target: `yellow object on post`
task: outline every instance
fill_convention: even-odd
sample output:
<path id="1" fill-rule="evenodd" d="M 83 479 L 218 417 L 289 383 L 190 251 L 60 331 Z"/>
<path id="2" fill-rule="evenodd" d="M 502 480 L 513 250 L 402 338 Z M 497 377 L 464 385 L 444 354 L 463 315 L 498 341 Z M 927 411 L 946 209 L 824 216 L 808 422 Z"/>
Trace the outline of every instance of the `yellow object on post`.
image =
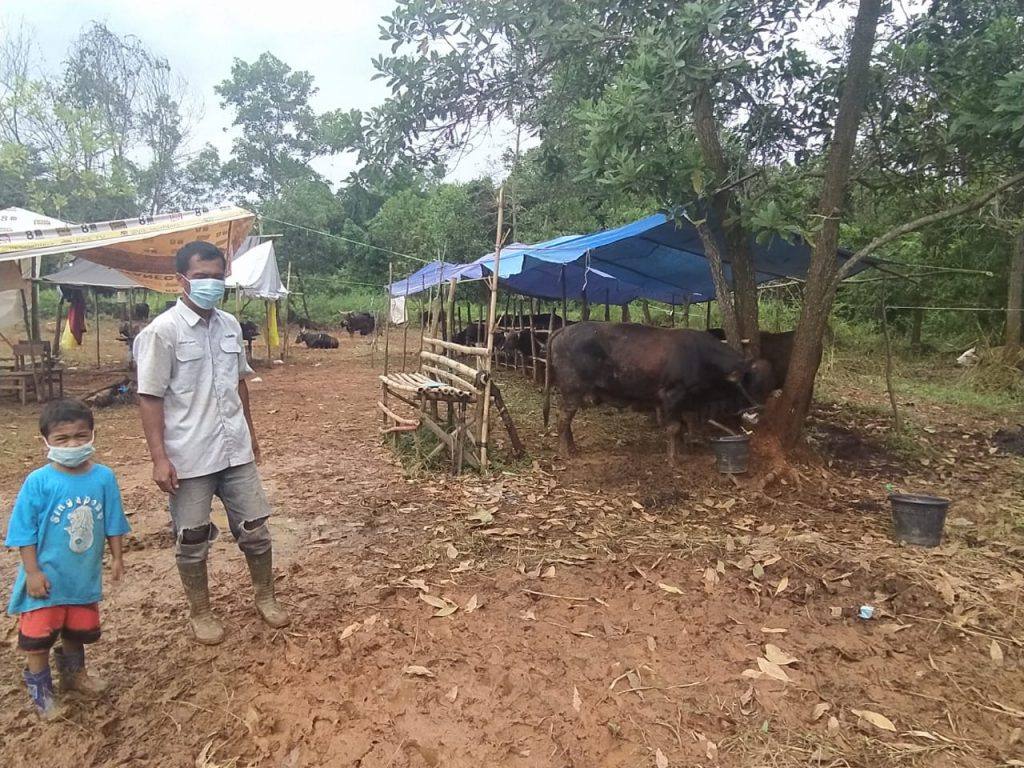
<path id="1" fill-rule="evenodd" d="M 268 314 L 267 319 L 269 331 L 269 346 L 273 349 L 280 348 L 280 341 L 278 325 L 277 306 L 277 302 L 270 302 L 268 306 Z"/>
<path id="2" fill-rule="evenodd" d="M 71 330 L 71 326 L 70 323 L 66 323 L 60 339 L 60 348 L 63 350 L 67 350 L 76 348 L 80 346 Z"/>

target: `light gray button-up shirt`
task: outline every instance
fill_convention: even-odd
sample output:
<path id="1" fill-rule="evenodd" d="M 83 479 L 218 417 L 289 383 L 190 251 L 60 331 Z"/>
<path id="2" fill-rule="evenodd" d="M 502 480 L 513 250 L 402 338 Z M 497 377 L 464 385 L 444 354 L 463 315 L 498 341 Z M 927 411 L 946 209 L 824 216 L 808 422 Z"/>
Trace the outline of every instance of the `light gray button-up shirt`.
<path id="1" fill-rule="evenodd" d="M 138 393 L 163 398 L 165 427 L 164 438 L 165 450 L 179 478 L 184 479 L 211 474 L 229 467 L 244 465 L 254 460 L 250 435 L 238 391 L 238 381 L 254 373 L 246 358 L 240 325 L 232 315 L 215 309 L 207 322 L 179 299 L 177 304 L 159 315 L 135 338 L 133 350 L 137 366 Z"/>

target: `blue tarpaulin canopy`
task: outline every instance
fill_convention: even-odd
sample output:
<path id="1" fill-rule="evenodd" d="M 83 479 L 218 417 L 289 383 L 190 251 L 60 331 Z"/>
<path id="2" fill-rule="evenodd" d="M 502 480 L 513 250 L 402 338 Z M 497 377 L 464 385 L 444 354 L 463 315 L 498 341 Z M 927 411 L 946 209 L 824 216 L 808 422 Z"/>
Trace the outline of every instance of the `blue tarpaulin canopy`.
<path id="1" fill-rule="evenodd" d="M 622 304 L 640 297 L 668 303 L 703 302 L 715 299 L 715 291 L 709 263 L 696 227 L 686 219 L 658 213 L 620 227 L 582 236 L 568 236 L 530 246 L 516 244 L 502 251 L 498 278 L 511 291 L 540 298 L 561 298 L 563 268 L 565 277 L 565 296 L 580 300 L 584 292 L 593 303 Z M 777 236 L 766 243 L 753 242 L 751 246 L 758 284 L 783 278 L 806 279 L 812 248 L 804 241 L 789 242 Z M 478 279 L 493 273 L 494 254 L 487 254 L 471 264 L 450 272 L 445 279 Z M 403 295 L 407 279 L 391 285 L 392 295 Z M 421 276 L 421 287 L 411 291 L 423 290 L 431 284 L 429 277 Z M 840 251 L 836 257 L 844 261 L 850 254 Z M 726 278 L 732 280 L 729 265 L 725 264 Z M 859 265 L 854 273 L 871 265 L 865 262 Z M 415 274 L 419 275 L 429 269 L 429 265 Z"/>

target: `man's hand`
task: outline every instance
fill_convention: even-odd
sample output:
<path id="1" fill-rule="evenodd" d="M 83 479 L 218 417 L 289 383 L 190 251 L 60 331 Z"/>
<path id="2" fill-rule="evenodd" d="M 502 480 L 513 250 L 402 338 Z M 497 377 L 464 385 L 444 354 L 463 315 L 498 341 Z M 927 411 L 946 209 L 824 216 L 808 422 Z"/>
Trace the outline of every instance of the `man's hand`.
<path id="1" fill-rule="evenodd" d="M 50 587 L 50 583 L 45 575 L 41 570 L 26 573 L 26 585 L 28 594 L 32 597 L 38 599 L 46 599 L 49 595 Z"/>
<path id="2" fill-rule="evenodd" d="M 254 433 L 251 432 L 251 444 L 254 457 L 254 462 L 258 465 L 260 465 L 262 461 L 261 449 L 258 441 Z"/>
<path id="3" fill-rule="evenodd" d="M 124 573 L 124 565 L 122 557 L 112 558 L 111 565 L 111 578 L 114 583 L 118 583 L 122 580 Z"/>
<path id="4" fill-rule="evenodd" d="M 153 479 L 161 490 L 166 493 L 173 495 L 177 490 L 179 486 L 179 482 L 175 468 L 167 458 L 153 463 Z"/>

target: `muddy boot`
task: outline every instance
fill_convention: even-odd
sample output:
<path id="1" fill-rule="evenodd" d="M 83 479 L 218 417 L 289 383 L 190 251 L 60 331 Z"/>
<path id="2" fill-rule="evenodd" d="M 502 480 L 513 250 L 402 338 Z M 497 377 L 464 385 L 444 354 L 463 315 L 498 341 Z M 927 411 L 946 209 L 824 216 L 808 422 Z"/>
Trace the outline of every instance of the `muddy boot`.
<path id="1" fill-rule="evenodd" d="M 190 609 L 190 625 L 198 642 L 207 645 L 217 645 L 224 640 L 224 627 L 212 612 L 209 601 L 207 565 L 204 561 L 198 563 L 178 563 L 179 573 Z"/>
<path id="2" fill-rule="evenodd" d="M 255 603 L 257 610 L 264 621 L 273 628 L 280 628 L 286 626 L 290 623 L 290 618 L 286 612 L 276 600 L 275 593 L 272 559 L 272 550 L 259 555 L 246 554 L 246 559 L 249 569 L 254 589 Z"/>
<path id="3" fill-rule="evenodd" d="M 61 691 L 76 691 L 90 697 L 95 697 L 104 693 L 108 686 L 106 681 L 98 677 L 89 676 L 85 667 L 85 655 L 84 648 L 74 654 L 61 646 L 54 648 L 54 654 L 59 674 Z"/>
<path id="4" fill-rule="evenodd" d="M 59 716 L 62 712 L 55 699 L 51 671 L 49 666 L 37 673 L 32 673 L 26 668 L 23 672 L 23 677 L 31 699 L 40 717 L 45 720 L 50 720 Z"/>

